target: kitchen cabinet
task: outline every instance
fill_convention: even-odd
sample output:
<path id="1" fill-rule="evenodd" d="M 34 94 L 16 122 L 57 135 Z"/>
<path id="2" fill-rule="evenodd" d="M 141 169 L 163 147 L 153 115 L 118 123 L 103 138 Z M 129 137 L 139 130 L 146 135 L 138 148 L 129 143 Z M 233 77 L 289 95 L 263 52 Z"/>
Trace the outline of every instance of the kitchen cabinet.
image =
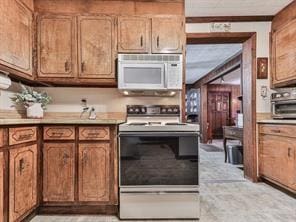
<path id="1" fill-rule="evenodd" d="M 259 174 L 263 177 L 269 179 L 286 188 L 296 191 L 296 139 L 295 134 L 291 136 L 287 132 L 295 130 L 296 126 L 279 126 L 280 128 L 276 125 L 260 125 L 259 130 Z"/>
<path id="2" fill-rule="evenodd" d="M 4 153 L 2 152 L 0 152 L 0 221 L 4 221 L 4 172 L 5 168 Z"/>
<path id="3" fill-rule="evenodd" d="M 105 201 L 109 201 L 110 191 L 110 155 L 110 145 L 107 143 L 80 143 L 79 146 L 79 163 L 78 161 L 79 170 L 79 201 L 93 201 L 98 202 Z"/>
<path id="4" fill-rule="evenodd" d="M 272 33 L 272 48 L 271 52 L 272 64 L 272 83 L 274 87 L 279 87 L 288 86 L 296 83 L 296 24 L 296 18 L 290 22 Z"/>
<path id="5" fill-rule="evenodd" d="M 74 196 L 75 162 L 75 143 L 45 143 L 43 150 L 43 201 L 48 202 L 52 201 L 57 202 L 74 201 Z"/>
<path id="6" fill-rule="evenodd" d="M 173 17 L 153 17 L 152 20 L 152 53 L 182 53 L 183 49 L 184 39 L 184 32 L 185 34 L 184 27 L 184 19 L 185 18 L 172 16 Z"/>
<path id="7" fill-rule="evenodd" d="M 46 15 L 38 17 L 38 77 L 53 77 L 60 78 L 58 77 L 73 78 L 77 73 L 77 53 L 76 34 L 76 22 L 75 17 L 71 16 L 57 15 Z"/>
<path id="8" fill-rule="evenodd" d="M 115 78 L 115 51 L 114 44 L 115 46 L 114 31 L 114 21 L 112 17 L 104 16 L 78 16 L 78 53 L 79 78 L 89 78 L 93 79 L 104 78 Z"/>
<path id="9" fill-rule="evenodd" d="M 143 17 L 119 17 L 118 20 L 118 52 L 127 53 L 147 53 L 150 51 L 151 39 L 150 37 L 151 33 L 151 19 Z"/>
<path id="10" fill-rule="evenodd" d="M 37 146 L 36 144 L 34 145 L 25 145 L 18 148 L 11 148 L 9 151 L 9 221 L 15 221 L 23 215 L 32 209 L 37 203 Z"/>
<path id="11" fill-rule="evenodd" d="M 0 11 L 1 16 L 0 25 L 0 66 L 12 73 L 24 77 L 31 79 L 33 78 L 32 62 L 33 36 L 32 22 L 33 20 L 32 16 L 32 12 L 27 8 L 20 4 L 16 1 L 6 0 L 1 0 Z"/>

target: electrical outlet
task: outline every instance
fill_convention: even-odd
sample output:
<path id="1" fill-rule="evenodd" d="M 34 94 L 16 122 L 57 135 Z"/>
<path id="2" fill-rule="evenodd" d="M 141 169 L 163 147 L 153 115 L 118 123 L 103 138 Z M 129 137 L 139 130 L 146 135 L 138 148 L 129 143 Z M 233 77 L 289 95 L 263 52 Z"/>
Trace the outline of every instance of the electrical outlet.
<path id="1" fill-rule="evenodd" d="M 268 92 L 267 86 L 261 86 L 261 97 L 266 98 L 267 96 L 267 90 Z"/>

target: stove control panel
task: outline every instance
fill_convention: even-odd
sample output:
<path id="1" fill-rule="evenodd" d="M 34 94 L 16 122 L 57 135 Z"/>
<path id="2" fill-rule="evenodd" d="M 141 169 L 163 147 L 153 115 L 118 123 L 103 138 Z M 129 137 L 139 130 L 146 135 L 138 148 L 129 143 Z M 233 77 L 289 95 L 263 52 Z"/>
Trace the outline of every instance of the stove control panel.
<path id="1" fill-rule="evenodd" d="M 145 115 L 153 116 L 162 115 L 180 115 L 180 107 L 177 105 L 153 105 L 149 106 L 139 105 L 128 105 L 127 108 L 127 114 L 130 115 L 144 116 Z"/>

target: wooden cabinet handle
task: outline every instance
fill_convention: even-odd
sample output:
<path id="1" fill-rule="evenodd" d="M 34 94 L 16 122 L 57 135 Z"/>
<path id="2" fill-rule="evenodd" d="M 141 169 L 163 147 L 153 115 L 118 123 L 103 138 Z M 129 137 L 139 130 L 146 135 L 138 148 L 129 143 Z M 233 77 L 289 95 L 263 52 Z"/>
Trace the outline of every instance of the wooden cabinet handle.
<path id="1" fill-rule="evenodd" d="M 271 130 L 272 132 L 277 133 L 281 133 L 281 130 L 277 130 L 279 129 L 275 130 Z"/>
<path id="2" fill-rule="evenodd" d="M 63 164 L 64 166 L 67 165 L 68 161 L 68 159 L 71 157 L 66 153 L 64 153 L 63 158 Z"/>
<path id="3" fill-rule="evenodd" d="M 69 64 L 68 59 L 65 63 L 65 71 L 68 72 L 69 70 Z"/>
<path id="4" fill-rule="evenodd" d="M 20 176 L 25 168 L 25 162 L 23 158 L 19 160 L 19 170 Z"/>
<path id="5" fill-rule="evenodd" d="M 34 134 L 25 134 L 23 135 L 19 135 L 18 140 L 26 140 L 30 139 L 33 135 Z"/>
<path id="6" fill-rule="evenodd" d="M 88 137 L 96 137 L 100 135 L 100 133 L 99 132 L 95 132 L 93 133 L 88 133 Z"/>
<path id="7" fill-rule="evenodd" d="M 157 36 L 157 48 L 159 48 L 159 36 Z"/>
<path id="8" fill-rule="evenodd" d="M 61 137 L 63 134 L 63 132 L 52 132 L 51 136 L 54 137 Z"/>
<path id="9" fill-rule="evenodd" d="M 83 161 L 84 166 L 87 162 L 88 160 L 87 152 L 83 152 L 83 159 L 82 157 Z"/>
<path id="10" fill-rule="evenodd" d="M 142 48 L 143 46 L 143 36 L 141 36 L 140 40 L 140 44 Z"/>
<path id="11" fill-rule="evenodd" d="M 81 65 L 81 71 L 84 72 L 85 70 L 85 62 L 82 62 Z"/>
<path id="12" fill-rule="evenodd" d="M 292 148 L 290 146 L 288 149 L 288 157 L 291 157 L 291 152 Z"/>

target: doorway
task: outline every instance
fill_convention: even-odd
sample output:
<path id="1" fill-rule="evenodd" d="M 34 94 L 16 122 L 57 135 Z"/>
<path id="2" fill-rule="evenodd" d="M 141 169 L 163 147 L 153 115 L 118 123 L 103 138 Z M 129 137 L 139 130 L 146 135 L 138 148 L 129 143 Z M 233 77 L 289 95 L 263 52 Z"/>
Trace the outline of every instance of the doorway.
<path id="1" fill-rule="evenodd" d="M 187 33 L 187 44 L 226 44 L 237 43 L 242 44 L 241 60 L 240 63 L 242 78 L 241 90 L 242 94 L 241 98 L 242 100 L 241 105 L 243 108 L 243 120 L 244 124 L 243 129 L 243 138 L 248 138 L 243 140 L 242 144 L 243 144 L 244 155 L 243 159 L 244 167 L 244 176 L 253 181 L 257 181 L 257 162 L 256 139 L 256 72 L 256 33 Z M 209 131 L 208 118 L 221 118 L 220 122 L 224 121 L 227 125 L 226 117 L 221 117 L 228 115 L 227 112 L 222 113 L 223 108 L 227 108 L 227 96 L 221 94 L 221 98 L 217 94 L 208 94 L 208 85 L 212 82 L 220 78 L 224 75 L 217 72 L 213 72 L 196 85 L 194 87 L 200 89 L 200 102 L 199 123 L 201 127 L 202 142 L 208 142 L 209 138 L 208 137 Z M 215 104 L 215 109 L 218 109 L 220 113 L 210 114 L 208 111 L 208 101 L 213 99 L 215 95 L 215 101 L 211 102 L 211 104 Z M 221 137 L 221 127 L 215 132 L 215 136 Z M 215 128 L 215 124 L 210 126 Z M 213 109 L 213 105 L 209 107 Z M 222 98 L 224 96 L 224 101 Z"/>

